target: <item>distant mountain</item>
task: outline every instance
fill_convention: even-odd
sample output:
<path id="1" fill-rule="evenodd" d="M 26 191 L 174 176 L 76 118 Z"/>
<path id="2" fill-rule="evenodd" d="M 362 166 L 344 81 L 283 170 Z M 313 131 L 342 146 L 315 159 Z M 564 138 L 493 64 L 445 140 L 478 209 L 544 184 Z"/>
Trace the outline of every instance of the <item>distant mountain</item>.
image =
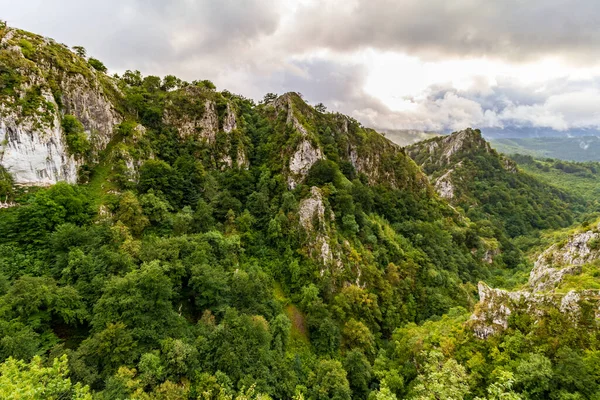
<path id="1" fill-rule="evenodd" d="M 440 196 L 449 200 L 451 204 L 462 207 L 473 219 L 481 219 L 484 215 L 491 216 L 504 226 L 509 235 L 514 237 L 528 232 L 532 229 L 542 229 L 563 227 L 572 223 L 569 207 L 575 200 L 572 196 L 525 174 L 519 171 L 514 161 L 496 152 L 482 136 L 480 130 L 466 129 L 447 136 L 438 137 L 406 147 L 408 153 L 430 178 Z"/>
<path id="2" fill-rule="evenodd" d="M 508 127 L 504 128 L 486 128 L 482 129 L 483 136 L 487 139 L 522 138 L 540 138 L 551 137 L 560 138 L 586 136 L 600 136 L 600 130 L 596 129 L 570 129 L 565 131 L 561 131 L 549 128 L 537 127 Z"/>
<path id="3" fill-rule="evenodd" d="M 491 146 L 498 151 L 505 154 L 519 154 L 530 155 L 537 158 L 551 158 L 572 161 L 600 161 L 600 135 L 598 136 L 552 137 L 526 138 L 528 137 L 497 138 L 490 140 Z"/>

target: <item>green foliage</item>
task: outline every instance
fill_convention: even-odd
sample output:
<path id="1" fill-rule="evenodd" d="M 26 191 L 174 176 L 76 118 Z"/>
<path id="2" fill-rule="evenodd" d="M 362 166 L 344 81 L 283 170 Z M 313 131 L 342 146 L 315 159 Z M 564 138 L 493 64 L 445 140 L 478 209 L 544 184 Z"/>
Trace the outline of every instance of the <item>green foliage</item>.
<path id="1" fill-rule="evenodd" d="M 75 116 L 71 115 L 65 115 L 62 119 L 61 123 L 65 137 L 67 148 L 70 154 L 80 156 L 85 156 L 90 149 L 90 144 L 84 130 L 83 126 Z"/>
<path id="2" fill-rule="evenodd" d="M 36 51 L 34 45 L 26 39 L 24 38 L 19 40 L 19 45 L 20 47 L 24 57 L 30 59 L 32 59 Z"/>
<path id="3" fill-rule="evenodd" d="M 57 400 L 61 399 L 84 400 L 91 400 L 93 396 L 89 393 L 89 388 L 78 383 L 73 384 L 68 376 L 69 372 L 67 357 L 53 359 L 51 366 L 44 366 L 41 357 L 36 357 L 28 363 L 10 358 L 0 365 L 0 397 L 9 400 L 17 399 L 28 400 L 42 399 Z"/>
<path id="4" fill-rule="evenodd" d="M 99 60 L 91 57 L 88 59 L 88 63 L 91 67 L 100 72 L 105 73 L 107 72 L 107 67 L 106 69 L 105 65 Z"/>
<path id="5" fill-rule="evenodd" d="M 0 198 L 4 196 L 4 201 L 7 201 L 11 196 L 12 198 L 14 184 L 14 180 L 11 174 L 2 166 L 0 166 Z"/>
<path id="6" fill-rule="evenodd" d="M 345 371 L 339 361 L 323 359 L 318 361 L 315 370 L 309 376 L 308 382 L 309 388 L 307 399 L 324 400 L 328 399 L 337 400 L 348 400 L 352 397 Z"/>
<path id="7" fill-rule="evenodd" d="M 468 322 L 477 280 L 497 278 L 501 266 L 526 275 L 528 269 L 511 236 L 570 223 L 578 200 L 526 176 L 499 172 L 501 160 L 493 154 L 457 155 L 465 160 L 461 178 L 474 178 L 463 189 L 460 207 L 454 209 L 437 197 L 421 169 L 401 149 L 353 119 L 307 105 L 297 93 L 280 99 L 269 93 L 261 104 L 227 92 L 218 92 L 210 81 L 185 82 L 173 76 L 144 76 L 138 71 L 126 71 L 120 79 L 92 73 L 124 118 L 104 151 L 89 158 L 90 184 L 75 186 L 61 184 L 14 196 L 19 206 L 0 211 L 0 361 L 13 357 L 29 361 L 38 354 L 67 355 L 70 379 L 90 386 L 97 398 L 163 399 L 168 398 L 238 399 L 295 398 L 318 399 L 485 398 L 593 398 L 598 390 L 598 338 L 591 308 L 575 325 L 556 314 L 540 316 L 536 325 L 530 317 L 515 310 L 505 332 L 484 341 L 475 338 Z M 303 139 L 325 154 L 290 191 L 289 164 Z M 61 120 L 70 153 L 86 156 L 91 150 L 79 121 L 68 114 Z M 14 63 L 4 62 L 5 54 L 0 54 L 0 95 L 12 97 L 23 79 Z M 87 70 L 95 62 L 57 53 L 57 68 L 62 71 Z M 21 101 L 25 113 L 44 108 L 42 88 L 31 88 Z M 585 265 L 579 282 L 591 286 L 598 273 L 596 265 Z M 236 129 L 226 133 L 222 128 L 229 111 L 235 116 Z M 34 37 L 28 39 L 44 60 L 44 46 Z M 487 252 L 501 252 L 490 265 L 481 260 Z M 55 83 L 55 97 L 60 98 L 60 84 Z M 477 197 L 478 207 L 467 201 Z"/>
<path id="8" fill-rule="evenodd" d="M 460 399 L 465 397 L 469 391 L 469 386 L 467 382 L 467 374 L 465 369 L 453 359 L 445 360 L 442 353 L 435 351 L 429 353 L 421 370 L 415 381 L 415 385 L 412 390 L 413 394 L 411 398 L 427 400 L 444 399 Z"/>
<path id="9" fill-rule="evenodd" d="M 81 57 L 84 58 L 86 58 L 87 53 L 86 49 L 82 46 L 73 46 L 73 50 L 75 50 L 76 54 Z"/>

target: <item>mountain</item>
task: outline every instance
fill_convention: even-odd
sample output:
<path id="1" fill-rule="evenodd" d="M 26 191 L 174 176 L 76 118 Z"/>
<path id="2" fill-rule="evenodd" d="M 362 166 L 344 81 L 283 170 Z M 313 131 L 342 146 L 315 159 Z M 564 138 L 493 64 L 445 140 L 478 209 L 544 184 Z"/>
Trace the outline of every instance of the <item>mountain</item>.
<path id="1" fill-rule="evenodd" d="M 491 128 L 489 127 L 482 130 L 484 137 L 488 140 L 492 141 L 500 139 L 521 138 L 519 139 L 564 138 L 568 138 L 590 136 L 597 136 L 600 132 L 598 129 L 590 128 L 572 128 L 568 130 L 560 130 L 544 127 L 522 126 L 508 126 L 510 127 L 498 128 Z"/>
<path id="2" fill-rule="evenodd" d="M 564 227 L 571 224 L 576 211 L 581 210 L 583 199 L 560 190 L 520 171 L 515 162 L 492 149 L 489 143 L 484 140 L 479 130 L 467 129 L 444 137 L 435 138 L 407 147 L 408 153 L 430 178 L 439 195 L 455 206 L 461 207 L 472 220 L 483 220 L 488 219 L 497 224 L 511 237 L 527 234 L 533 230 Z"/>
<path id="3" fill-rule="evenodd" d="M 527 155 L 516 154 L 511 156 L 511 159 L 515 161 L 521 170 L 535 177 L 539 180 L 555 186 L 566 192 L 583 197 L 589 204 L 587 208 L 592 212 L 598 209 L 597 203 L 600 192 L 600 163 L 596 162 L 572 162 L 561 160 L 545 158 L 543 159 L 537 159 Z"/>
<path id="4" fill-rule="evenodd" d="M 519 154 L 530 155 L 539 158 L 553 158 L 562 160 L 583 162 L 590 161 L 600 161 L 600 141 L 599 136 L 572 136 L 564 137 L 517 138 L 498 138 L 490 141 L 492 147 L 499 152 L 506 154 Z"/>
<path id="5" fill-rule="evenodd" d="M 15 29 L 1 29 L 1 77 L 3 197 L 10 199 L 0 218 L 1 331 L 0 357 L 30 359 L 36 355 L 68 356 L 72 378 L 113 399 L 117 394 L 125 373 L 145 381 L 141 390 L 159 391 L 171 382 L 193 382 L 193 389 L 237 391 L 250 386 L 276 397 L 290 397 L 304 385 L 310 398 L 328 373 L 343 374 L 330 392 L 365 394 L 369 387 L 357 377 L 345 378 L 352 365 L 368 365 L 397 326 L 443 314 L 452 306 L 472 306 L 475 283 L 490 273 L 476 250 L 484 245 L 469 233 L 473 227 L 436 195 L 426 176 L 402 148 L 345 115 L 317 111 L 295 93 L 268 97 L 260 104 L 226 91 L 218 92 L 210 81 L 184 82 L 172 76 L 160 78 L 129 70 L 119 77 L 108 77 L 99 61 L 79 56 L 60 43 Z M 201 366 L 202 376 L 192 373 Z"/>
<path id="6" fill-rule="evenodd" d="M 226 91 L 218 91 L 210 80 L 186 82 L 172 76 L 144 76 L 136 70 L 109 77 L 103 64 L 52 40 L 0 24 L 0 206 L 0 397 L 33 392 L 40 398 L 107 399 L 212 399 L 281 398 L 334 399 L 524 397 L 591 398 L 599 393 L 597 366 L 597 320 L 581 302 L 582 317 L 573 323 L 567 313 L 549 312 L 546 319 L 515 312 L 519 318 L 489 329 L 482 308 L 506 316 L 504 304 L 490 302 L 483 281 L 493 286 L 507 276 L 523 274 L 530 265 L 511 237 L 529 240 L 541 229 L 568 226 L 581 206 L 578 198 L 521 173 L 515 163 L 493 151 L 476 130 L 467 130 L 403 148 L 348 116 L 311 107 L 297 93 L 269 94 L 259 103 Z M 581 274 L 581 287 L 591 286 L 596 272 Z M 593 248 L 595 230 L 584 245 Z M 544 274 L 554 277 L 556 272 L 544 266 Z"/>

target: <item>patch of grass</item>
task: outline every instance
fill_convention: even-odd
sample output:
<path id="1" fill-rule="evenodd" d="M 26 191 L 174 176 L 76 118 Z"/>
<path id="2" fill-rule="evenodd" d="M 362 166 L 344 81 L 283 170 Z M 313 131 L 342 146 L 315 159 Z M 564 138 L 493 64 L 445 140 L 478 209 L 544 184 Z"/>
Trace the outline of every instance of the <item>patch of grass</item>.
<path id="1" fill-rule="evenodd" d="M 297 342 L 304 346 L 306 345 L 310 346 L 310 342 L 304 314 L 300 311 L 298 307 L 291 303 L 289 299 L 286 296 L 280 284 L 277 281 L 274 286 L 274 298 L 284 306 L 284 311 L 286 315 L 292 323 L 291 330 L 291 336 L 292 342 Z"/>

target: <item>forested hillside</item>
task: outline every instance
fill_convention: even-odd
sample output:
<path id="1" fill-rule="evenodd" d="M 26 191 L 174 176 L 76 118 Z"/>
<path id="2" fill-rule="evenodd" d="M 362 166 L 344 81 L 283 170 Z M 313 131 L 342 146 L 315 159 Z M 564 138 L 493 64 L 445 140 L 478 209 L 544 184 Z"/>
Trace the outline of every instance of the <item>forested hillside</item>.
<path id="1" fill-rule="evenodd" d="M 2 398 L 103 399 L 207 399 L 258 398 L 355 399 L 564 398 L 596 398 L 599 380 L 596 317 L 583 295 L 581 311 L 555 310 L 539 317 L 516 311 L 502 327 L 482 336 L 486 317 L 470 312 L 487 306 L 480 282 L 527 267 L 527 262 L 510 238 L 538 230 L 570 225 L 583 205 L 577 198 L 520 173 L 488 147 L 466 158 L 466 145 L 451 154 L 411 154 L 350 117 L 308 105 L 298 93 L 269 94 L 259 103 L 217 88 L 208 80 L 185 82 L 173 76 L 144 76 L 136 70 L 109 77 L 100 61 L 48 39 L 4 26 L 0 27 L 0 178 L 0 394 Z M 466 166 L 453 169 L 465 184 L 453 180 L 451 202 L 435 193 L 447 161 Z M 464 137 L 480 137 L 474 130 Z M 593 268 L 584 277 L 594 279 Z"/>

